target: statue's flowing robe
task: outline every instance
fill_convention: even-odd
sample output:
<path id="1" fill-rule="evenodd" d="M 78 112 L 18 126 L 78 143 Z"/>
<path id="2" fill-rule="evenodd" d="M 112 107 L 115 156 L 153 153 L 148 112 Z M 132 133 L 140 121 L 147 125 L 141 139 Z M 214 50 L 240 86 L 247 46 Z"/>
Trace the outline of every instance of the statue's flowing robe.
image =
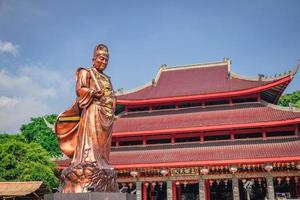
<path id="1" fill-rule="evenodd" d="M 75 103 L 70 109 L 59 115 L 61 117 L 76 113 L 77 109 L 80 116 L 80 121 L 76 124 L 69 123 L 68 129 L 58 123 L 56 126 L 60 146 L 65 154 L 73 158 L 71 165 L 75 165 L 85 162 L 98 162 L 99 165 L 103 167 L 108 167 L 109 154 L 111 148 L 112 128 L 114 117 L 115 103 L 115 99 L 111 82 L 109 77 L 93 68 L 89 69 L 79 68 L 76 74 L 76 90 L 77 98 Z M 104 94 L 101 98 L 96 98 L 93 94 L 100 89 Z M 64 127 L 66 131 L 61 131 L 60 127 Z"/>

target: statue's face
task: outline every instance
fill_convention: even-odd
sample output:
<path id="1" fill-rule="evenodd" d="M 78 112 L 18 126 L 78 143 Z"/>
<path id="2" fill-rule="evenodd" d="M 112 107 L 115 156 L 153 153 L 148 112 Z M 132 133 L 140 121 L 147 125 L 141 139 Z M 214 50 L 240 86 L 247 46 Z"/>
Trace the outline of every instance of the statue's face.
<path id="1" fill-rule="evenodd" d="M 104 56 L 100 50 L 98 53 L 97 51 L 93 61 L 93 66 L 99 71 L 104 71 L 107 66 L 108 62 L 108 58 L 105 54 Z"/>

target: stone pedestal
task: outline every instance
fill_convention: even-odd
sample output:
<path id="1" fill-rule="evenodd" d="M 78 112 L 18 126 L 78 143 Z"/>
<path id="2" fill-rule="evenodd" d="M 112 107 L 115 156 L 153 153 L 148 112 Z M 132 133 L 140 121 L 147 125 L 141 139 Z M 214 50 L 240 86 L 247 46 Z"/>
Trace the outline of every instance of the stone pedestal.
<path id="1" fill-rule="evenodd" d="M 136 195 L 134 195 L 126 193 L 121 193 L 113 192 L 115 193 L 96 192 L 90 192 L 88 193 L 60 193 L 48 194 L 44 196 L 44 200 L 136 200 Z"/>

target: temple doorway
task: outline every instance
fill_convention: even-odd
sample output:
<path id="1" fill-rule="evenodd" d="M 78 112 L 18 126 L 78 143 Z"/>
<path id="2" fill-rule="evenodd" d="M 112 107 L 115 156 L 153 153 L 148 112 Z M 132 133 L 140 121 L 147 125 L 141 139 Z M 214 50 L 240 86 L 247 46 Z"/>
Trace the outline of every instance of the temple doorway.
<path id="1" fill-rule="evenodd" d="M 277 177 L 273 179 L 274 183 L 274 187 L 275 195 L 276 198 L 289 199 L 298 199 L 296 198 L 300 197 L 300 190 L 299 177 Z"/>
<path id="2" fill-rule="evenodd" d="M 265 199 L 267 196 L 267 186 L 266 179 L 264 178 L 247 178 L 249 179 L 243 178 L 245 179 L 240 179 L 239 182 L 240 200 L 265 200 Z"/>
<path id="3" fill-rule="evenodd" d="M 199 186 L 198 182 L 189 182 L 185 181 L 182 183 L 176 183 L 177 195 L 177 200 L 198 200 L 199 198 Z"/>
<path id="4" fill-rule="evenodd" d="M 206 188 L 210 191 L 207 194 L 209 195 L 207 199 L 212 200 L 231 200 L 233 199 L 232 186 L 232 181 L 227 179 L 219 179 L 217 180 L 208 180 L 208 185 L 210 185 Z"/>

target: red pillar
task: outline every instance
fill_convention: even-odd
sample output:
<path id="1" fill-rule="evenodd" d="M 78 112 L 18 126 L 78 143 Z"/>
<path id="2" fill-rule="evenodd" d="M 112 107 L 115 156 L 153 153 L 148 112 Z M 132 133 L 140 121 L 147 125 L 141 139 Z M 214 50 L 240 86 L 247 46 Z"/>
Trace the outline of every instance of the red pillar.
<path id="1" fill-rule="evenodd" d="M 205 183 L 205 196 L 206 200 L 210 200 L 210 189 L 209 180 L 206 180 Z"/>
<path id="2" fill-rule="evenodd" d="M 296 189 L 296 193 L 297 197 L 300 197 L 300 189 L 299 178 L 297 177 L 295 177 Z"/>
<path id="3" fill-rule="evenodd" d="M 230 130 L 230 140 L 233 141 L 234 141 L 234 130 Z"/>
<path id="4" fill-rule="evenodd" d="M 149 112 L 152 112 L 153 110 L 153 108 L 150 104 L 149 108 Z"/>
<path id="5" fill-rule="evenodd" d="M 262 136 L 263 140 L 266 140 L 267 136 L 266 138 L 266 131 L 264 127 L 262 130 Z"/>
<path id="6" fill-rule="evenodd" d="M 148 200 L 147 191 L 147 186 L 145 185 L 145 181 L 143 184 L 143 199 L 141 200 Z"/>
<path id="7" fill-rule="evenodd" d="M 173 182 L 173 200 L 177 200 L 177 195 L 176 182 Z"/>
<path id="8" fill-rule="evenodd" d="M 204 135 L 203 131 L 200 135 L 200 143 L 203 144 L 204 142 Z"/>
<path id="9" fill-rule="evenodd" d="M 261 99 L 260 92 L 257 97 L 257 100 L 258 102 L 262 100 Z"/>
<path id="10" fill-rule="evenodd" d="M 151 196 L 151 200 L 154 200 L 154 196 L 151 195 L 154 194 L 154 189 L 155 189 L 153 184 L 151 184 L 151 194 L 150 194 Z"/>
<path id="11" fill-rule="evenodd" d="M 175 142 L 175 137 L 173 133 L 171 136 L 171 143 L 174 144 Z"/>
<path id="12" fill-rule="evenodd" d="M 204 108 L 205 108 L 205 101 L 202 101 L 201 103 L 201 107 Z"/>
<path id="13" fill-rule="evenodd" d="M 229 105 L 233 105 L 233 102 L 231 97 L 229 100 Z"/>
<path id="14" fill-rule="evenodd" d="M 147 139 L 145 135 L 143 137 L 143 145 L 146 145 L 147 143 Z"/>
<path id="15" fill-rule="evenodd" d="M 177 191 L 178 196 L 178 200 L 181 200 L 181 184 L 180 184 L 176 186 L 178 187 L 177 188 L 178 192 Z"/>

